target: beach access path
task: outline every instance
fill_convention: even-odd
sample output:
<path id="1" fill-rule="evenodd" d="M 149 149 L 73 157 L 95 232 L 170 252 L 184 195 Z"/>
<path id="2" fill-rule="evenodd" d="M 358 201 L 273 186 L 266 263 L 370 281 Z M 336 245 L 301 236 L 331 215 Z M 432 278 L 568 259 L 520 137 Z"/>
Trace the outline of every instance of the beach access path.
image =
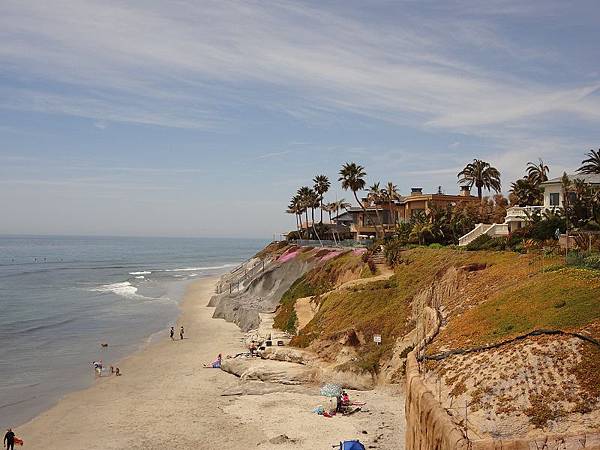
<path id="1" fill-rule="evenodd" d="M 165 329 L 165 336 L 118 363 L 123 375 L 101 378 L 88 388 L 65 396 L 53 407 L 16 430 L 18 436 L 24 439 L 26 448 L 51 450 L 164 449 L 237 449 L 244 448 L 285 449 L 324 449 L 343 439 L 360 438 L 362 442 L 375 441 L 380 449 L 401 448 L 403 443 L 404 399 L 379 391 L 357 393 L 358 399 L 369 402 L 370 412 L 329 419 L 313 414 L 310 410 L 319 403 L 318 387 L 306 392 L 275 392 L 262 395 L 222 396 L 222 392 L 235 391 L 241 384 L 240 380 L 220 370 L 203 368 L 202 364 L 212 361 L 218 353 L 233 355 L 243 350 L 242 333 L 237 326 L 219 319 L 212 319 L 213 308 L 205 307 L 214 291 L 216 277 L 197 281 L 189 286 L 181 304 L 182 312 L 175 330 L 184 325 L 186 332 L 184 341 L 171 342 Z"/>

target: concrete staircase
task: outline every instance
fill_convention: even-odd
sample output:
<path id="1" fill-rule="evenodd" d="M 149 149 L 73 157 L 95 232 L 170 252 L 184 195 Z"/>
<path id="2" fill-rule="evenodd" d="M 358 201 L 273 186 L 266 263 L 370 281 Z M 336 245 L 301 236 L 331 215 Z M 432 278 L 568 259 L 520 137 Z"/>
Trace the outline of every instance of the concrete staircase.
<path id="1" fill-rule="evenodd" d="M 465 246 L 472 242 L 479 237 L 485 234 L 492 237 L 508 236 L 509 233 L 508 228 L 508 224 L 504 223 L 500 224 L 486 224 L 480 223 L 475 226 L 475 228 L 468 233 L 463 236 L 459 238 L 459 246 Z"/>

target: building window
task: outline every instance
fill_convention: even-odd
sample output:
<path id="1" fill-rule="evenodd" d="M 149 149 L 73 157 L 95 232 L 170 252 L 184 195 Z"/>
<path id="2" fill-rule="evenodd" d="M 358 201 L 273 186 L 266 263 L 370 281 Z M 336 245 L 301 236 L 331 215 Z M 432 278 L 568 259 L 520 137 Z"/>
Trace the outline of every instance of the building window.
<path id="1" fill-rule="evenodd" d="M 550 193 L 549 198 L 550 202 L 550 206 L 560 206 L 560 198 L 559 193 Z"/>

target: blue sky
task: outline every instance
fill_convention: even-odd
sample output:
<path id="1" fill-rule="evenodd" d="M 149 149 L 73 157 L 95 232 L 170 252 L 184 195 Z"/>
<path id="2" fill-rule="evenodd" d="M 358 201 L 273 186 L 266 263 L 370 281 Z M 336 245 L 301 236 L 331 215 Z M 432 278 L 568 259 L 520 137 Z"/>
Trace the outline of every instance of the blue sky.
<path id="1" fill-rule="evenodd" d="M 294 219 L 283 213 L 294 190 L 322 172 L 335 181 L 341 164 L 351 160 L 366 166 L 369 181 L 394 182 L 404 194 L 413 186 L 457 192 L 456 173 L 475 156 L 489 161 L 502 172 L 505 191 L 523 173 L 526 162 L 542 157 L 550 166 L 553 177 L 577 168 L 587 150 L 600 148 L 600 3 L 593 1 L 350 1 L 181 1 L 2 0 L 0 10 L 0 233 L 269 237 L 294 226 Z M 329 198 L 352 197 L 335 184 Z"/>

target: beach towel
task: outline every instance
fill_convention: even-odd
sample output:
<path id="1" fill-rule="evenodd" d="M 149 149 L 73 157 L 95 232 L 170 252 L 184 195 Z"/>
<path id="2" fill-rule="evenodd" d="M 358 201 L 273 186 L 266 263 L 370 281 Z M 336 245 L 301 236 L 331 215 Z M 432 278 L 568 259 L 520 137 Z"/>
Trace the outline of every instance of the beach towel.
<path id="1" fill-rule="evenodd" d="M 320 405 L 313 409 L 313 413 L 315 413 L 319 415 L 323 415 L 325 411 L 322 405 Z"/>

